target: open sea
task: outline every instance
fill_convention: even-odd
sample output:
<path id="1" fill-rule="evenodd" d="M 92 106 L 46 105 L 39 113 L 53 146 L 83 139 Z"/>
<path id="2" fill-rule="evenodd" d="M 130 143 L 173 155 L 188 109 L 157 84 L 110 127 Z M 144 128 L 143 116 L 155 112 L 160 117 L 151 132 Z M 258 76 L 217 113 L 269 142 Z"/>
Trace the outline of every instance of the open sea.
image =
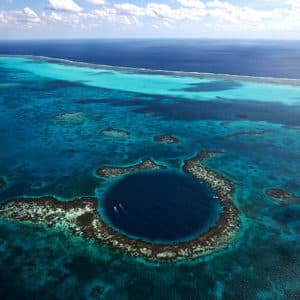
<path id="1" fill-rule="evenodd" d="M 15 55 L 33 55 L 67 59 L 76 61 L 115 66 L 120 66 L 161 70 L 214 73 L 256 76 L 300 78 L 300 41 L 284 41 L 276 40 L 272 41 L 238 40 L 150 40 L 55 40 L 49 41 L 45 40 L 35 41 L 0 41 L 0 53 Z"/>
<path id="2" fill-rule="evenodd" d="M 0 176 L 6 184 L 0 190 L 0 204 L 17 198 L 53 196 L 65 202 L 83 196 L 97 197 L 99 212 L 111 225 L 122 233 L 148 240 L 155 239 L 173 242 L 190 237 L 213 226 L 222 209 L 213 196 L 213 191 L 186 175 L 182 169 L 183 162 L 203 150 L 223 150 L 222 154 L 205 161 L 206 165 L 232 182 L 235 188 L 234 202 L 240 213 L 241 227 L 234 241 L 227 247 L 200 258 L 173 263 L 154 263 L 111 249 L 105 245 L 73 236 L 60 229 L 48 229 L 39 225 L 0 220 L 0 300 L 58 299 L 169 300 L 253 300 L 300 300 L 300 41 L 206 40 L 47 40 L 41 41 L 0 41 Z M 96 170 L 102 166 L 129 166 L 137 163 L 146 157 L 165 166 L 167 171 L 138 172 L 115 179 L 97 177 Z M 284 190 L 292 194 L 290 203 L 283 203 L 269 196 L 267 191 L 273 188 Z M 156 142 L 155 137 L 164 134 L 173 134 L 180 142 L 172 144 Z M 125 137 L 104 135 L 100 133 L 107 128 L 113 128 L 127 133 Z"/>

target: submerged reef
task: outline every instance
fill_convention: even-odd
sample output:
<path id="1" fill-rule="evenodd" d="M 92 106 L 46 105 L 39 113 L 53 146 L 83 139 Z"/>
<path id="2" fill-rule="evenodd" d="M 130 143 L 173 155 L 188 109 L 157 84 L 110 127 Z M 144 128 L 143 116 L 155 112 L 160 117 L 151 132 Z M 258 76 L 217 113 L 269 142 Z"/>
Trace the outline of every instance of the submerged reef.
<path id="1" fill-rule="evenodd" d="M 229 139 L 230 138 L 239 136 L 244 135 L 264 135 L 265 133 L 264 129 L 259 131 L 241 131 L 230 134 L 227 135 L 222 138 L 227 139 Z"/>
<path id="2" fill-rule="evenodd" d="M 170 134 L 166 134 L 162 135 L 158 135 L 154 137 L 154 140 L 157 142 L 159 142 L 167 144 L 176 144 L 180 143 L 179 139 L 176 137 Z"/>
<path id="3" fill-rule="evenodd" d="M 287 125 L 283 125 L 280 127 L 284 129 L 291 130 L 300 131 L 300 127 L 298 127 Z"/>
<path id="4" fill-rule="evenodd" d="M 267 191 L 267 195 L 279 202 L 283 204 L 293 204 L 300 203 L 300 197 L 299 197 L 292 193 L 282 189 L 274 188 L 272 189 L 268 189 Z"/>
<path id="5" fill-rule="evenodd" d="M 126 167 L 122 167 L 106 166 L 100 167 L 96 172 L 97 175 L 101 177 L 111 178 L 138 171 L 147 170 L 151 170 L 166 169 L 166 166 L 160 165 L 148 158 L 144 158 L 141 163 L 140 163 Z"/>
<path id="6" fill-rule="evenodd" d="M 81 112 L 76 112 L 72 113 L 67 113 L 59 115 L 56 116 L 55 119 L 63 121 L 77 122 L 81 122 L 85 121 L 83 119 L 83 113 Z"/>
<path id="7" fill-rule="evenodd" d="M 91 288 L 90 295 L 91 299 L 100 299 L 100 296 L 102 299 L 102 297 L 105 293 L 105 286 L 102 286 L 101 284 L 97 284 Z"/>
<path id="8" fill-rule="evenodd" d="M 0 189 L 4 187 L 5 185 L 5 180 L 4 179 L 0 177 Z"/>
<path id="9" fill-rule="evenodd" d="M 100 135 L 107 136 L 107 137 L 120 138 L 129 138 L 130 136 L 130 132 L 128 131 L 123 130 L 109 127 L 109 128 L 104 129 L 100 131 Z"/>
<path id="10" fill-rule="evenodd" d="M 216 195 L 223 206 L 223 210 L 216 224 L 205 233 L 189 241 L 167 244 L 156 244 L 136 239 L 131 238 L 118 232 L 105 223 L 98 212 L 98 201 L 94 198 L 81 198 L 66 202 L 59 201 L 52 197 L 30 198 L 19 198 L 0 205 L 0 218 L 9 220 L 42 224 L 48 227 L 52 227 L 69 231 L 72 234 L 81 236 L 85 238 L 105 243 L 113 249 L 117 249 L 125 252 L 130 255 L 143 257 L 148 260 L 163 262 L 169 261 L 170 262 L 183 259 L 196 258 L 210 253 L 218 249 L 226 247 L 234 238 L 236 233 L 240 226 L 239 213 L 233 202 L 234 187 L 230 181 L 202 164 L 203 160 L 213 157 L 216 152 L 211 152 L 203 151 L 196 156 L 185 161 L 183 169 L 186 173 L 190 174 L 195 178 L 207 184 L 215 191 Z"/>

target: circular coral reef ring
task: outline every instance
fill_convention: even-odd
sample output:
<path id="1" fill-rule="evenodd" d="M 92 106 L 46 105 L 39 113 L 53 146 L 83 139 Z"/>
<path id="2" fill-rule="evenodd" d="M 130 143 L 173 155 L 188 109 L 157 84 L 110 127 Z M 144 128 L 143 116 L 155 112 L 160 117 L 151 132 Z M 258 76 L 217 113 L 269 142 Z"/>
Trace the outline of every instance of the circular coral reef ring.
<path id="1" fill-rule="evenodd" d="M 222 206 L 211 189 L 206 184 L 202 183 L 186 173 L 177 171 L 172 169 L 163 171 L 159 170 L 134 173 L 123 177 L 113 182 L 99 200 L 99 212 L 100 216 L 103 220 L 117 231 L 131 238 L 158 244 L 172 244 L 189 240 L 209 230 L 213 226 L 219 218 Z"/>
<path id="2" fill-rule="evenodd" d="M 98 203 L 96 198 L 81 198 L 66 202 L 59 201 L 53 197 L 31 198 L 19 198 L 0 205 L 0 218 L 2 219 L 43 224 L 49 227 L 61 228 L 68 231 L 74 235 L 79 235 L 88 239 L 93 239 L 101 243 L 105 243 L 113 249 L 118 249 L 130 255 L 141 257 L 151 261 L 164 262 L 173 262 L 177 260 L 196 258 L 211 253 L 216 250 L 225 247 L 232 242 L 240 226 L 239 213 L 233 202 L 233 197 L 234 189 L 231 182 L 202 164 L 203 160 L 214 156 L 215 152 L 207 152 L 205 151 L 190 159 L 185 161 L 183 169 L 187 173 L 210 186 L 214 191 L 223 206 L 223 210 L 215 226 L 210 229 L 205 233 L 189 241 L 170 244 L 156 244 L 128 237 L 118 232 L 108 225 L 100 216 L 98 212 Z"/>

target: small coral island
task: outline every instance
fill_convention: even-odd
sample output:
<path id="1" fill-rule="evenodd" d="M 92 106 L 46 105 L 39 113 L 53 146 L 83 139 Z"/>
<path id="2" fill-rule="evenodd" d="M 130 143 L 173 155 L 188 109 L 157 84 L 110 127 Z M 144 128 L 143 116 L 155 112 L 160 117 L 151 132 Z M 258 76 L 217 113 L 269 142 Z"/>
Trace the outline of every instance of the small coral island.
<path id="1" fill-rule="evenodd" d="M 83 122 L 84 121 L 83 117 L 83 113 L 81 112 L 76 112 L 72 113 L 67 113 L 59 115 L 56 116 L 55 119 L 62 121 L 79 122 Z"/>
<path id="2" fill-rule="evenodd" d="M 282 204 L 293 204 L 300 203 L 300 197 L 297 196 L 292 193 L 282 189 L 274 188 L 272 189 L 268 189 L 267 191 L 267 195 L 276 200 Z"/>
<path id="3" fill-rule="evenodd" d="M 180 143 L 179 139 L 176 137 L 170 134 L 165 134 L 163 135 L 158 135 L 154 137 L 154 141 L 159 142 L 166 144 L 176 144 Z"/>
<path id="4" fill-rule="evenodd" d="M 66 202 L 59 201 L 53 197 L 27 198 L 16 199 L 8 202 L 0 206 L 0 218 L 9 220 L 42 224 L 48 227 L 61 228 L 68 231 L 72 234 L 81 236 L 85 238 L 108 244 L 111 248 L 123 251 L 133 256 L 139 256 L 149 260 L 161 262 L 168 261 L 170 262 L 182 259 L 196 258 L 210 253 L 218 249 L 226 247 L 234 238 L 240 226 L 239 213 L 233 202 L 234 187 L 230 181 L 204 165 L 203 161 L 214 156 L 216 152 L 203 151 L 194 157 L 184 162 L 183 170 L 198 180 L 204 182 L 212 188 L 222 205 L 223 210 L 216 224 L 205 233 L 189 241 L 167 244 L 157 244 L 131 238 L 118 232 L 109 226 L 101 217 L 98 212 L 98 203 L 96 198 L 81 198 Z M 148 169 L 160 169 L 165 167 L 156 164 L 146 158 L 142 163 L 129 167 L 106 167 L 100 168 L 97 172 L 98 175 L 110 178 L 130 172 Z"/>
<path id="5" fill-rule="evenodd" d="M 108 128 L 106 128 L 100 131 L 100 135 L 101 135 L 114 138 L 129 138 L 130 136 L 130 132 L 128 131 L 123 130 L 110 127 Z"/>

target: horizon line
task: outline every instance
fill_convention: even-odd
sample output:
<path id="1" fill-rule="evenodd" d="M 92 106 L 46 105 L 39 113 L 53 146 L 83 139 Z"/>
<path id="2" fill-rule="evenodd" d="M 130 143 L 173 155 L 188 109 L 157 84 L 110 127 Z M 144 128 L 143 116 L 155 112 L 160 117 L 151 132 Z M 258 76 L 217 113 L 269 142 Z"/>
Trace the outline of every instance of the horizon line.
<path id="1" fill-rule="evenodd" d="M 62 37 L 40 38 L 0 38 L 0 42 L 19 41 L 49 41 L 72 40 L 212 40 L 221 41 L 219 40 L 226 41 L 282 41 L 291 41 L 300 42 L 300 38 L 265 38 L 259 37 L 261 38 L 256 38 L 248 37 L 250 38 L 218 37 Z"/>

